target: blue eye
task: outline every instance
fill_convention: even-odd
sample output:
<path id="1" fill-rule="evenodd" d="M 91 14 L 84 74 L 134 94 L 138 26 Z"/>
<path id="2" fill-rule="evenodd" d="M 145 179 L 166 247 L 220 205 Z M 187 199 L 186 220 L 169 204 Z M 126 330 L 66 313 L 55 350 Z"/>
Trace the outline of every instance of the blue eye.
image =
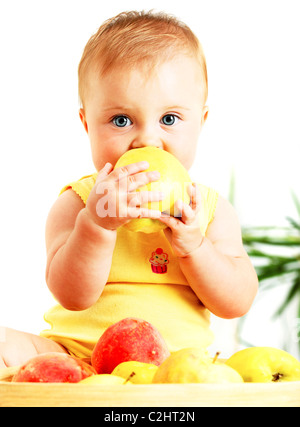
<path id="1" fill-rule="evenodd" d="M 112 121 L 115 126 L 120 127 L 124 127 L 128 126 L 132 124 L 131 120 L 127 117 L 123 115 L 118 116 L 114 117 Z"/>
<path id="2" fill-rule="evenodd" d="M 168 114 L 164 116 L 163 116 L 161 120 L 162 123 L 167 126 L 171 126 L 175 124 L 179 119 L 178 117 L 173 114 Z"/>

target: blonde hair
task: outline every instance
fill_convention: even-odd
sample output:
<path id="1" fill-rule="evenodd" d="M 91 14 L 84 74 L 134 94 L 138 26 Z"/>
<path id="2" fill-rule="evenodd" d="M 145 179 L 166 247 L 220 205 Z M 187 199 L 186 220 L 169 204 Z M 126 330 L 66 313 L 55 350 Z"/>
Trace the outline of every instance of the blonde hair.
<path id="1" fill-rule="evenodd" d="M 132 11 L 122 13 L 104 22 L 97 32 L 92 36 L 85 47 L 78 69 L 78 84 L 80 101 L 83 105 L 86 92 L 88 74 L 91 69 L 99 71 L 100 75 L 104 75 L 114 67 L 119 66 L 133 67 L 142 64 L 151 64 L 168 60 L 180 53 L 186 54 L 195 58 L 199 64 L 203 85 L 205 102 L 207 97 L 207 70 L 205 57 L 199 40 L 187 25 L 172 16 L 162 12 L 157 13 L 141 11 L 142 12 Z"/>

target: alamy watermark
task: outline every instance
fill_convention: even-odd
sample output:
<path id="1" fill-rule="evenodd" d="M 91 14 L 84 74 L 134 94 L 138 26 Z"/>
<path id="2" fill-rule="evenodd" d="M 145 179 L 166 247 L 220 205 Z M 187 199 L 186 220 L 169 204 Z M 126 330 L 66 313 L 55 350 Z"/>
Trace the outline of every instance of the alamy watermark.
<path id="1" fill-rule="evenodd" d="M 139 191 L 130 191 L 128 180 L 123 179 L 118 182 L 100 182 L 96 189 L 96 194 L 101 196 L 98 201 L 96 207 L 97 215 L 101 218 L 111 217 L 112 218 L 137 218 L 139 215 L 138 211 L 134 208 L 142 207 L 157 210 L 157 203 L 163 200 L 164 212 L 171 213 L 174 206 L 174 201 L 181 200 L 186 200 L 187 196 L 187 186 L 192 183 L 172 182 L 172 186 L 170 183 L 161 183 L 153 182 L 148 184 L 146 192 L 141 188 L 142 196 Z M 159 200 L 153 200 L 154 192 L 158 198 L 158 193 L 162 193 L 164 197 Z"/>

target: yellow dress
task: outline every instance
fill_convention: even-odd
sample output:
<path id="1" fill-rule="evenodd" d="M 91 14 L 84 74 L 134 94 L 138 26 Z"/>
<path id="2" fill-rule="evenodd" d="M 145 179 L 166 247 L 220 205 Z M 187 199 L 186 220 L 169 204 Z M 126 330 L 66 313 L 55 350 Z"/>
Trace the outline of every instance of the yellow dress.
<path id="1" fill-rule="evenodd" d="M 163 231 L 150 234 L 130 231 L 121 226 L 117 232 L 117 239 L 108 281 L 98 301 L 89 309 L 81 311 L 70 311 L 65 309 L 60 305 L 56 305 L 47 312 L 44 318 L 50 325 L 50 329 L 44 330 L 40 335 L 54 340 L 62 345 L 73 355 L 80 357 L 89 357 L 96 343 L 107 327 L 126 317 L 134 317 L 143 319 L 153 324 L 160 332 L 166 341 L 171 352 L 187 347 L 200 347 L 207 348 L 213 342 L 213 335 L 210 329 L 210 313 L 202 304 L 188 284 L 185 277 L 181 271 L 176 257 Z M 201 192 L 201 214 L 200 227 L 203 235 L 213 218 L 219 194 L 212 189 L 199 184 Z M 62 192 L 71 189 L 77 193 L 85 203 L 97 177 L 97 173 L 85 177 L 64 187 Z"/>

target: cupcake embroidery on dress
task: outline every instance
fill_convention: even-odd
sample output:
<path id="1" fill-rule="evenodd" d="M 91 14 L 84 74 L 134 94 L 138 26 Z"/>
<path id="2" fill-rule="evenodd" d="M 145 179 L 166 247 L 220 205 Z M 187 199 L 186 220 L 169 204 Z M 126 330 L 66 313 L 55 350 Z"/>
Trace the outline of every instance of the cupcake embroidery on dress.
<path id="1" fill-rule="evenodd" d="M 159 248 L 157 248 L 155 252 L 152 252 L 152 255 L 149 261 L 151 264 L 152 272 L 156 273 L 157 274 L 163 274 L 167 272 L 167 265 L 169 262 L 168 258 L 168 254 L 163 252 L 163 249 Z"/>

